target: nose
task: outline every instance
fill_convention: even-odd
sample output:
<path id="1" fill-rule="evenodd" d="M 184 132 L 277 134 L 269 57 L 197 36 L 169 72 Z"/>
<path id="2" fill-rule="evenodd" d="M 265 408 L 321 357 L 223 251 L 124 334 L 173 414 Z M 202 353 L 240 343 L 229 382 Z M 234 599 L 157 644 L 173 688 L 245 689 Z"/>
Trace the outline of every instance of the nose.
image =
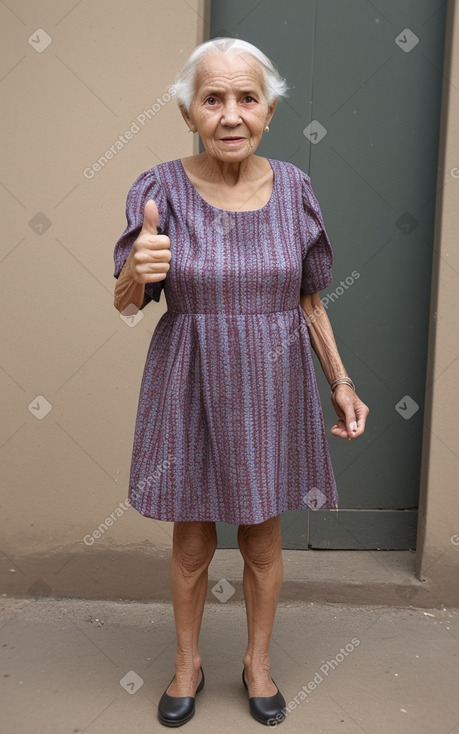
<path id="1" fill-rule="evenodd" d="M 230 126 L 234 126 L 238 125 L 241 121 L 239 112 L 237 104 L 235 100 L 228 100 L 224 106 L 221 122 L 222 125 Z"/>

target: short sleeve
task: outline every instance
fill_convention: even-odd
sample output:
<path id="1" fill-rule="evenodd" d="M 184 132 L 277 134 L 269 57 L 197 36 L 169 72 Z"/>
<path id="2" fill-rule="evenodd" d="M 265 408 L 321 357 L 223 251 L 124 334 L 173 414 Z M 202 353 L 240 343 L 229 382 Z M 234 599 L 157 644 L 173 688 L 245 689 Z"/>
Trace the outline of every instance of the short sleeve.
<path id="1" fill-rule="evenodd" d="M 127 195 L 125 212 L 127 223 L 126 229 L 116 243 L 114 251 L 114 277 L 118 278 L 131 250 L 133 243 L 139 234 L 143 224 L 143 216 L 145 204 L 151 197 L 156 203 L 159 217 L 158 222 L 158 234 L 167 234 L 168 203 L 166 194 L 159 178 L 159 173 L 156 167 L 141 174 L 132 185 Z M 145 288 L 145 300 L 143 306 L 151 300 L 159 302 L 165 279 L 152 283 L 146 283 Z"/>
<path id="2" fill-rule="evenodd" d="M 326 231 L 320 207 L 312 188 L 309 176 L 303 173 L 302 190 L 303 219 L 302 224 L 302 266 L 301 295 L 314 293 L 323 289 L 332 283 L 333 278 L 332 274 L 333 256 L 332 248 Z"/>

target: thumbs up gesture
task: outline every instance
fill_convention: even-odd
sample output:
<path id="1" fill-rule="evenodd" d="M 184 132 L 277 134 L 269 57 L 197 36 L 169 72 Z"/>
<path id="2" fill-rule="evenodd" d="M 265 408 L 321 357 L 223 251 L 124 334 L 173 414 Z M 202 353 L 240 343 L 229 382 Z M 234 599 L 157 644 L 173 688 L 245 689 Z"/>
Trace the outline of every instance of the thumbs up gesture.
<path id="1" fill-rule="evenodd" d="M 131 276 L 136 283 L 143 284 L 160 281 L 166 278 L 171 257 L 169 237 L 157 234 L 157 228 L 159 216 L 156 204 L 152 198 L 145 203 L 143 226 L 133 245 L 130 255 L 130 270 Z"/>

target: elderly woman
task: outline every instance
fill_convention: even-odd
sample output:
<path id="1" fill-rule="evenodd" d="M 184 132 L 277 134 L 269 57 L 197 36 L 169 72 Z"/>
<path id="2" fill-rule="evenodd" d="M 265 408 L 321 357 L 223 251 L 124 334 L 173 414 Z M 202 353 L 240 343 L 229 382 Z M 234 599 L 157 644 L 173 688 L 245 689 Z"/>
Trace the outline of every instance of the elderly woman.
<path id="1" fill-rule="evenodd" d="M 244 561 L 243 584 L 249 637 L 243 660 L 242 681 L 248 693 L 250 713 L 262 724 L 277 724 L 285 718 L 285 700 L 270 675 L 269 647 L 282 580 L 280 513 L 289 509 L 312 508 L 337 509 L 337 496 L 312 358 L 312 345 L 331 386 L 331 399 L 338 418 L 330 433 L 341 438 L 357 439 L 364 431 L 368 408 L 358 397 L 338 352 L 332 329 L 318 292 L 331 283 L 332 250 L 309 177 L 293 164 L 254 154 L 287 87 L 270 60 L 255 46 L 238 39 L 220 38 L 203 43 L 194 50 L 176 80 L 177 101 L 189 130 L 200 135 L 205 152 L 159 164 L 139 176 L 127 195 L 127 227 L 115 247 L 115 308 L 130 313 L 159 298 L 164 286 L 167 308 L 156 326 L 147 356 L 140 393 L 132 457 L 129 500 L 142 516 L 174 522 L 171 564 L 171 584 L 177 644 L 174 677 L 159 701 L 158 718 L 165 726 L 180 726 L 195 714 L 195 696 L 205 685 L 198 642 L 208 583 L 208 568 L 217 544 L 215 521 L 238 524 L 238 545 Z"/>

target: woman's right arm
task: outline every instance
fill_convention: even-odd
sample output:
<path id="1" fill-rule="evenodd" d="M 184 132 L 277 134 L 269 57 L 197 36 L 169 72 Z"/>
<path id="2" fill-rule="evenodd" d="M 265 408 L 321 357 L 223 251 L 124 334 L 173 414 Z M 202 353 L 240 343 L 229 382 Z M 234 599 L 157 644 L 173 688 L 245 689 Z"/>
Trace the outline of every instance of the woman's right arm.
<path id="1" fill-rule="evenodd" d="M 145 295 L 145 283 L 139 283 L 134 279 L 132 269 L 132 255 L 134 247 L 124 265 L 116 282 L 114 293 L 114 306 L 121 314 L 129 305 L 133 304 L 139 309 L 143 307 Z"/>
<path id="2" fill-rule="evenodd" d="M 145 205 L 143 225 L 138 237 L 135 241 L 116 282 L 114 293 L 114 306 L 119 312 L 123 312 L 130 304 L 135 305 L 139 310 L 144 305 L 145 295 L 145 284 L 157 282 L 166 278 L 171 257 L 169 236 L 157 234 L 158 218 L 158 210 L 154 199 L 149 199 Z"/>

